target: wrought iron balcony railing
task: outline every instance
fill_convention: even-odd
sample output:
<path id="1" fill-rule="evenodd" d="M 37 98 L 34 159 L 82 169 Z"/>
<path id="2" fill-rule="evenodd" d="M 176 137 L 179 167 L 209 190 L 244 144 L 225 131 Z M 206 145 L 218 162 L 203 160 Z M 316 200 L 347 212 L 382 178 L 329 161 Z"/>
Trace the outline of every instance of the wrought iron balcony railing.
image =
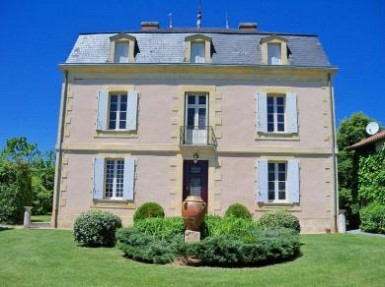
<path id="1" fill-rule="evenodd" d="M 206 147 L 216 148 L 217 144 L 217 141 L 215 136 L 213 127 L 210 126 L 200 127 L 182 126 L 180 129 L 180 145 L 183 146 Z"/>

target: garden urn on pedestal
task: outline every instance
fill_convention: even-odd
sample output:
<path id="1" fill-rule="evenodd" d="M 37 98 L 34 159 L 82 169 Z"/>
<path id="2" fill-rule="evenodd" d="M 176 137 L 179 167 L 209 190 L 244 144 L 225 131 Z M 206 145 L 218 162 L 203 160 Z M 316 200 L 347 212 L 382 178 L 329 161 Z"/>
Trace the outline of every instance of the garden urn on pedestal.
<path id="1" fill-rule="evenodd" d="M 182 215 L 186 229 L 188 230 L 195 231 L 199 231 L 200 228 L 203 223 L 206 211 L 207 204 L 206 203 L 200 196 L 189 196 L 183 201 L 182 206 Z"/>

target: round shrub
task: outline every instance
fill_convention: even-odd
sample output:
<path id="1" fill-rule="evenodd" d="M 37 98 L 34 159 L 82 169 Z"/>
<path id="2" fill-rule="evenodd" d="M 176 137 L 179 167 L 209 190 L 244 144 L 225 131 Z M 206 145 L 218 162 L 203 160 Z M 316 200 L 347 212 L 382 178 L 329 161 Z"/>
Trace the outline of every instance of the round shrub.
<path id="1" fill-rule="evenodd" d="M 147 218 L 156 217 L 162 217 L 162 219 L 165 215 L 163 208 L 157 203 L 153 202 L 147 202 L 142 205 L 138 208 L 134 214 L 133 219 L 134 222 Z"/>
<path id="2" fill-rule="evenodd" d="M 97 210 L 90 210 L 76 218 L 73 232 L 75 240 L 79 245 L 84 246 L 94 247 L 101 246 L 114 246 L 116 241 L 115 236 L 116 229 L 121 228 L 122 224 L 121 219 L 117 216 L 111 213 Z"/>
<path id="3" fill-rule="evenodd" d="M 275 211 L 269 212 L 263 215 L 259 218 L 257 222 L 258 226 L 260 226 L 268 228 L 281 228 L 279 227 L 291 229 L 299 234 L 301 230 L 299 221 L 297 217 L 287 211 L 283 210 L 277 210 L 279 211 Z"/>
<path id="4" fill-rule="evenodd" d="M 236 203 L 229 206 L 225 213 L 225 217 L 229 217 L 232 216 L 238 218 L 250 219 L 252 218 L 252 214 L 250 212 L 247 208 L 247 207 L 241 204 L 237 203 Z"/>
<path id="5" fill-rule="evenodd" d="M 360 211 L 360 215 L 361 223 L 360 227 L 362 231 L 373 233 L 380 233 L 385 234 L 385 205 L 384 205 L 376 203 L 368 206 L 364 208 Z"/>

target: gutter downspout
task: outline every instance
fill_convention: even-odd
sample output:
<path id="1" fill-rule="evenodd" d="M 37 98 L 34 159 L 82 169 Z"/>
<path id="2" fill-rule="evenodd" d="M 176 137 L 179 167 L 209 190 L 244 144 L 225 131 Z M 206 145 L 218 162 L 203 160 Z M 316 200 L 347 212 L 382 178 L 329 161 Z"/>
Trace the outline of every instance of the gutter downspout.
<path id="1" fill-rule="evenodd" d="M 62 151 L 64 134 L 65 118 L 65 114 L 67 101 L 68 85 L 68 71 L 64 71 L 64 91 L 61 98 L 60 112 L 59 123 L 59 129 L 57 143 L 57 155 L 56 166 L 55 185 L 54 208 L 53 215 L 54 213 L 53 225 L 54 223 L 54 228 L 57 228 L 58 224 L 59 199 L 60 197 L 61 178 L 62 168 Z"/>
<path id="2" fill-rule="evenodd" d="M 330 97 L 330 107 L 332 115 L 331 114 L 332 136 L 332 146 L 333 168 L 333 179 L 334 187 L 333 185 L 334 193 L 334 202 L 335 206 L 334 211 L 334 217 L 335 231 L 336 233 L 338 229 L 337 222 L 339 208 L 338 195 L 338 184 L 337 161 L 337 157 L 336 130 L 335 111 L 334 94 L 334 90 L 332 87 L 332 78 L 331 73 L 328 73 L 328 85 Z"/>

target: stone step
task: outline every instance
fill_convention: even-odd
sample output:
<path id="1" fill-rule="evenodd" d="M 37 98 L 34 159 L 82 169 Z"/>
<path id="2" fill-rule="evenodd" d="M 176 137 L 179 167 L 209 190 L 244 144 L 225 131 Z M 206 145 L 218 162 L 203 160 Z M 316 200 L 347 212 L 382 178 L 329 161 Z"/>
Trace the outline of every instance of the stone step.
<path id="1" fill-rule="evenodd" d="M 48 229 L 52 228 L 50 222 L 31 222 L 30 227 L 31 228 L 37 228 Z"/>

